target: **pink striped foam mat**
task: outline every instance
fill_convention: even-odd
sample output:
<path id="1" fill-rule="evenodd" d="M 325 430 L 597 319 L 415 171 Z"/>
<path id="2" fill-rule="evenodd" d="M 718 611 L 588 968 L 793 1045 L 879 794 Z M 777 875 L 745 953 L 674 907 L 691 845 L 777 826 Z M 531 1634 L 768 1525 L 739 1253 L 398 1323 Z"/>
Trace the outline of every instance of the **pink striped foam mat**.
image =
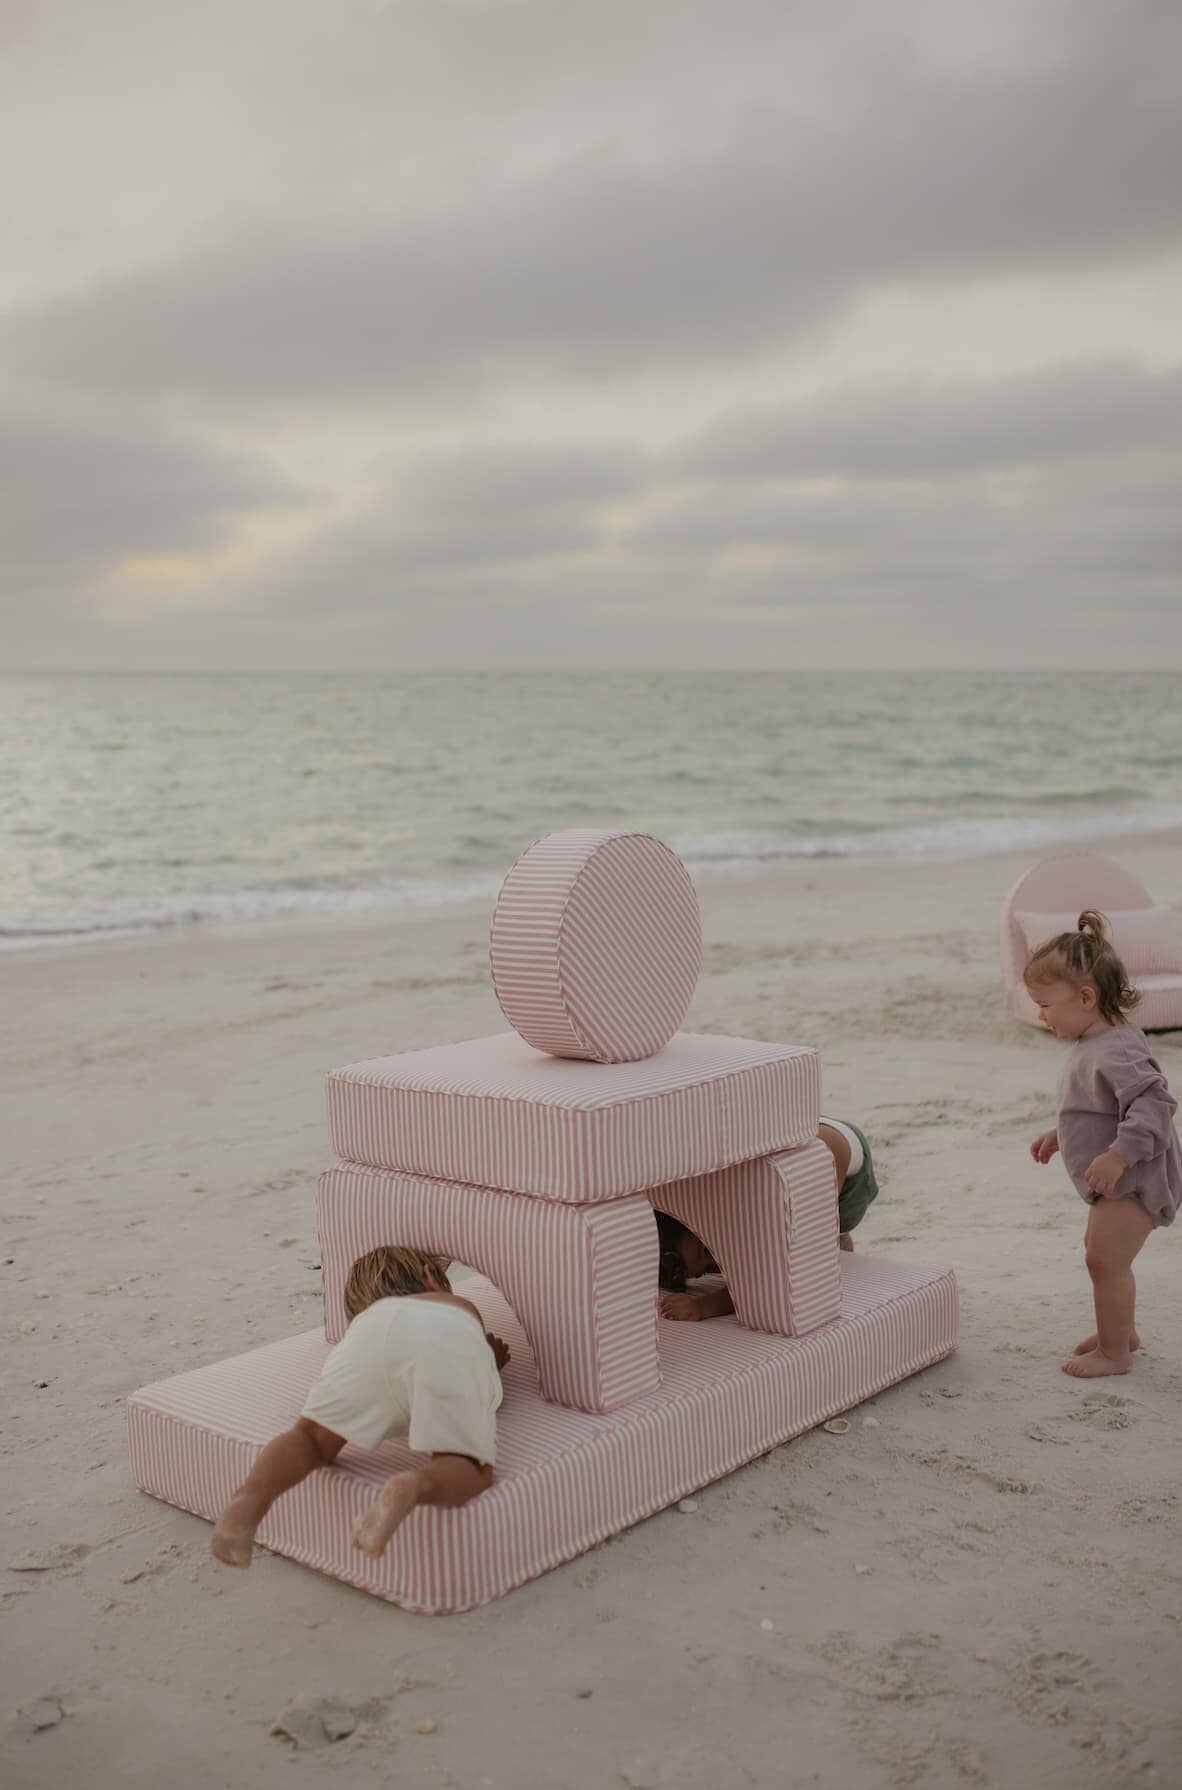
<path id="1" fill-rule="evenodd" d="M 260 1534 L 267 1548 L 417 1613 L 455 1613 L 489 1602 L 787 1440 L 949 1354 L 957 1344 L 957 1291 L 953 1271 L 858 1256 L 843 1257 L 843 1318 L 801 1339 L 747 1331 L 732 1320 L 660 1325 L 662 1388 L 606 1415 L 590 1415 L 541 1401 L 524 1334 L 499 1292 L 485 1280 L 467 1280 L 462 1288 L 513 1351 L 498 1421 L 497 1478 L 493 1488 L 459 1511 L 424 1509 L 413 1512 L 380 1562 L 350 1547 L 350 1525 L 388 1475 L 414 1459 L 402 1443 L 387 1442 L 369 1454 L 351 1448 L 275 1505 Z M 328 1349 L 320 1329 L 140 1389 L 128 1401 L 129 1440 L 136 1483 L 144 1492 L 212 1521 L 267 1439 L 293 1421 Z"/>
<path id="2" fill-rule="evenodd" d="M 356 1063 L 331 1072 L 325 1081 L 330 1133 L 337 1155 L 354 1163 L 582 1203 L 615 1198 L 664 1182 L 710 1172 L 735 1162 L 798 1147 L 815 1137 L 819 1114 L 819 1060 L 813 1049 L 721 1036 L 681 1033 L 654 1055 L 640 1063 L 607 1064 L 543 1055 L 512 1032 Z"/>

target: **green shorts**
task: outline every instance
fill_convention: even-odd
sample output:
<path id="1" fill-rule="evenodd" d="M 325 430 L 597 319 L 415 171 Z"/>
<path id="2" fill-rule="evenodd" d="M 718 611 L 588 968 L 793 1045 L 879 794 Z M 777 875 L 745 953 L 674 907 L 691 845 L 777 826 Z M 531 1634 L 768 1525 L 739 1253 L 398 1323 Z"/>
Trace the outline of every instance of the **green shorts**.
<path id="1" fill-rule="evenodd" d="M 861 1221 L 877 1195 L 878 1187 L 874 1171 L 869 1143 L 860 1129 L 847 1120 L 842 1120 L 859 1138 L 863 1152 L 863 1163 L 857 1172 L 847 1177 L 841 1187 L 838 1198 L 839 1231 L 844 1234 L 852 1231 Z"/>

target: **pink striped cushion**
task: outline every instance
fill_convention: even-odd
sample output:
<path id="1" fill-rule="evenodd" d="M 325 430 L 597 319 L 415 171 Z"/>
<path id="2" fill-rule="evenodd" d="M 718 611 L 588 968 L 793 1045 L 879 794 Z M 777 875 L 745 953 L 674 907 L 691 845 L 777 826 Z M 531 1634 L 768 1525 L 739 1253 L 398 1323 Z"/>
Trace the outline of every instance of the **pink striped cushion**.
<path id="1" fill-rule="evenodd" d="M 572 828 L 543 837 L 518 858 L 502 885 L 491 926 L 490 953 L 494 987 L 501 1008 L 513 1028 L 534 1047 L 559 1056 L 626 1063 L 648 1057 L 668 1043 L 685 1017 L 700 971 L 701 935 L 696 896 L 687 872 L 670 848 L 648 835 Z"/>
<path id="2" fill-rule="evenodd" d="M 603 1200 L 809 1142 L 815 1136 L 819 1115 L 819 1066 L 815 1051 L 748 1040 L 683 1033 L 645 1063 L 613 1066 L 541 1055 L 511 1033 L 349 1065 L 327 1077 L 328 1120 L 336 1154 L 353 1162 L 577 1202 Z"/>
<path id="3" fill-rule="evenodd" d="M 733 1300 L 737 1317 L 744 1326 L 796 1337 L 833 1320 L 840 1310 L 837 1198 L 832 1154 L 817 1140 L 801 1149 L 737 1164 L 722 1171 L 650 1190 L 653 1205 L 685 1223 L 710 1250 Z"/>
<path id="4" fill-rule="evenodd" d="M 418 1613 L 456 1612 L 489 1602 L 792 1437 L 947 1355 L 957 1344 L 957 1294 L 953 1272 L 854 1255 L 843 1257 L 843 1319 L 802 1338 L 788 1339 L 743 1329 L 732 1318 L 700 1324 L 661 1324 L 661 1389 L 603 1417 L 572 1411 L 541 1401 L 524 1334 L 504 1300 L 486 1282 L 466 1281 L 463 1289 L 513 1351 L 497 1426 L 497 1479 L 492 1489 L 456 1512 L 423 1507 L 411 1515 L 381 1560 L 374 1561 L 350 1546 L 350 1525 L 387 1477 L 413 1459 L 403 1443 L 387 1442 L 368 1455 L 347 1446 L 336 1462 L 278 1501 L 261 1528 L 262 1540 L 272 1550 Z M 245 1475 L 264 1442 L 294 1421 L 328 1347 L 318 1330 L 141 1389 L 128 1400 L 129 1439 L 136 1485 L 169 1503 L 212 1520 Z"/>
<path id="5" fill-rule="evenodd" d="M 342 1295 L 350 1267 L 362 1253 L 392 1242 L 434 1251 L 486 1273 L 504 1292 L 528 1334 L 545 1398 L 590 1411 L 606 1411 L 654 1389 L 659 1382 L 656 1335 L 657 1236 L 648 1201 L 641 1195 L 587 1207 L 534 1199 L 508 1192 L 342 1165 L 321 1175 L 317 1197 L 317 1225 L 321 1254 L 327 1340 L 338 1341 L 347 1327 Z"/>

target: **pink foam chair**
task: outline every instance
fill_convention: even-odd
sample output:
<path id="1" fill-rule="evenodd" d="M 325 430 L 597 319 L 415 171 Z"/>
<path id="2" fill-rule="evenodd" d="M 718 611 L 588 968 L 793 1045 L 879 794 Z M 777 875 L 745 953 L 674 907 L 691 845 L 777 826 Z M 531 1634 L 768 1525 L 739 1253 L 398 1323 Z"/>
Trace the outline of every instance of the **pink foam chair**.
<path id="1" fill-rule="evenodd" d="M 1010 890 L 1003 905 L 1001 920 L 1001 962 L 1008 1009 L 1013 1016 L 1029 1024 L 1040 1024 L 1038 1010 L 1025 987 L 1022 974 L 1031 948 L 1042 938 L 1073 926 L 1082 908 L 1098 909 L 1111 922 L 1114 942 L 1142 999 L 1132 1018 L 1144 1031 L 1182 1028 L 1182 953 L 1173 941 L 1179 928 L 1137 879 L 1113 861 L 1096 853 L 1074 853 L 1043 861 L 1024 874 Z"/>

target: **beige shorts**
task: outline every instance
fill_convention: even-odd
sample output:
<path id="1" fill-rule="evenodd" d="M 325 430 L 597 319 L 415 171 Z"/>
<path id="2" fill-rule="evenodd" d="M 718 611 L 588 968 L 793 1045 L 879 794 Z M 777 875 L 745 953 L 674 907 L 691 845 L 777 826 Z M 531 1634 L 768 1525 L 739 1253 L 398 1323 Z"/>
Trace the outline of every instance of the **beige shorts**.
<path id="1" fill-rule="evenodd" d="M 491 1350 L 477 1321 L 464 1309 L 421 1297 L 395 1297 L 379 1301 L 355 1317 L 342 1341 L 333 1348 L 300 1414 L 361 1448 L 371 1449 L 388 1436 L 406 1436 L 412 1449 L 427 1453 L 457 1453 L 491 1465 L 495 1456 L 495 1414 L 502 1400 L 502 1384 Z"/>

